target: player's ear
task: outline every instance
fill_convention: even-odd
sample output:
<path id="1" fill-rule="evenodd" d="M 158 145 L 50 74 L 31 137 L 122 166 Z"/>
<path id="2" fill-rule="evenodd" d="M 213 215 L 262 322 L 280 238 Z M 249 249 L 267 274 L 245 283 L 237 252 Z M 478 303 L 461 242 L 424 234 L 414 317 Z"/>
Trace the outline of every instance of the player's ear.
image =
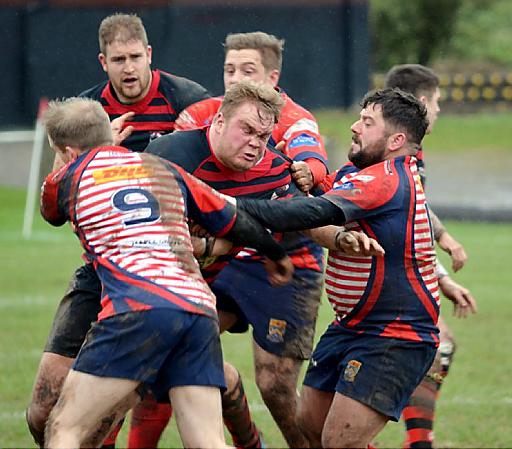
<path id="1" fill-rule="evenodd" d="M 70 146 L 65 146 L 64 150 L 61 150 L 61 155 L 63 160 L 67 163 L 76 159 L 77 159 L 81 152 L 79 148 Z"/>
<path id="2" fill-rule="evenodd" d="M 419 101 L 424 105 L 426 105 L 428 101 L 428 99 L 426 95 L 420 95 L 418 98 Z"/>
<path id="3" fill-rule="evenodd" d="M 406 133 L 400 132 L 399 133 L 395 133 L 390 135 L 388 138 L 388 147 L 390 151 L 395 151 L 399 150 L 404 147 L 407 141 Z"/>
<path id="4" fill-rule="evenodd" d="M 212 125 L 214 129 L 218 132 L 221 130 L 225 123 L 225 117 L 222 112 L 217 112 L 213 119 Z"/>
<path id="5" fill-rule="evenodd" d="M 270 83 L 271 83 L 273 87 L 277 87 L 280 75 L 280 74 L 279 70 L 275 69 L 272 69 L 268 75 L 268 79 Z"/>
<path id="6" fill-rule="evenodd" d="M 106 57 L 103 53 L 99 53 L 98 55 L 98 59 L 104 71 L 107 72 Z"/>
<path id="7" fill-rule="evenodd" d="M 147 53 L 149 64 L 151 64 L 152 60 L 152 49 L 151 45 L 148 45 L 147 48 Z"/>

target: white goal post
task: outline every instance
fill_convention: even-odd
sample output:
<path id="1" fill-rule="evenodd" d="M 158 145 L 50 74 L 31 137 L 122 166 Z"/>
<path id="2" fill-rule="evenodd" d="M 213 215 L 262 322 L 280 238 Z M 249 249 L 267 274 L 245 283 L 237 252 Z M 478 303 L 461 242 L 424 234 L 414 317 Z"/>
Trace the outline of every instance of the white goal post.
<path id="1" fill-rule="evenodd" d="M 23 223 L 22 234 L 23 238 L 28 239 L 31 237 L 36 205 L 38 201 L 42 180 L 47 174 L 41 174 L 41 166 L 45 149 L 49 150 L 49 146 L 44 126 L 41 118 L 48 105 L 48 100 L 44 98 L 40 100 L 38 115 L 35 126 L 34 136 L 28 181 L 24 216 Z"/>

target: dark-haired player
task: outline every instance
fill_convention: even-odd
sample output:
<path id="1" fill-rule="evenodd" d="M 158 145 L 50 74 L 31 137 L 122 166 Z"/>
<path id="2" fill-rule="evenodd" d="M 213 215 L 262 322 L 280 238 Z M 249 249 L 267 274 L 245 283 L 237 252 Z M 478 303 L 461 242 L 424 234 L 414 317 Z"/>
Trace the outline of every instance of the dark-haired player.
<path id="1" fill-rule="evenodd" d="M 348 257 L 336 251 L 330 251 L 326 273 L 326 292 L 337 316 L 321 338 L 312 356 L 304 382 L 299 413 L 301 426 L 313 447 L 366 447 L 390 419 L 398 420 L 407 400 L 430 367 L 439 341 L 437 324 L 439 304 L 434 241 L 425 198 L 415 157 L 428 126 L 427 114 L 423 105 L 411 95 L 396 89 L 385 89 L 368 94 L 363 101 L 360 117 L 352 126 L 353 140 L 348 159 L 361 171 L 345 175 L 338 173 L 333 176 L 332 190 L 317 198 L 295 198 L 277 203 L 268 201 L 237 200 L 238 206 L 248 211 L 267 227 L 276 231 L 288 231 L 332 224 L 340 224 L 361 230 L 369 236 L 376 238 L 385 250 L 384 257 Z M 463 298 L 455 304 L 456 309 L 472 308 L 471 302 Z"/>
<path id="2" fill-rule="evenodd" d="M 447 375 L 456 349 L 455 341 L 452 332 L 441 316 L 438 324 L 440 331 L 440 344 L 432 367 L 412 395 L 407 406 L 404 410 L 403 415 L 407 430 L 407 436 L 403 447 L 412 448 L 431 448 L 434 440 L 433 428 L 435 409 L 438 393 L 444 379 Z M 391 87 L 396 87 L 412 94 L 426 106 L 429 122 L 427 133 L 431 133 L 440 111 L 439 102 L 440 97 L 439 78 L 432 69 L 419 64 L 405 64 L 392 67 L 386 77 L 386 86 Z M 435 240 L 442 249 L 449 253 L 452 259 L 452 268 L 455 272 L 463 267 L 467 259 L 463 246 L 451 236 L 437 216 L 430 209 L 430 217 L 432 222 Z M 439 286 L 441 291 L 448 299 L 457 301 L 457 297 L 464 298 L 473 304 L 476 311 L 476 303 L 468 289 L 454 281 L 438 260 L 438 266 Z M 423 185 L 425 188 L 426 175 L 422 149 L 418 155 L 418 167 Z M 467 312 L 459 315 L 465 317 L 471 310 L 467 308 Z"/>

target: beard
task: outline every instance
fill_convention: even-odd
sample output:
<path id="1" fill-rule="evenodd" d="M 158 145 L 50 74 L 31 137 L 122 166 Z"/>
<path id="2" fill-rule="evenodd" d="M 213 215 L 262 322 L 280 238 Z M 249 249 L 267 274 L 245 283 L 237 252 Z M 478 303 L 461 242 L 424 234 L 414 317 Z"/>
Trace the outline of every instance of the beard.
<path id="1" fill-rule="evenodd" d="M 348 157 L 349 161 L 353 163 L 358 169 L 363 169 L 380 162 L 384 160 L 387 137 L 384 137 L 375 142 L 364 147 L 361 146 L 361 142 L 355 137 L 353 137 L 353 143 L 349 152 Z"/>

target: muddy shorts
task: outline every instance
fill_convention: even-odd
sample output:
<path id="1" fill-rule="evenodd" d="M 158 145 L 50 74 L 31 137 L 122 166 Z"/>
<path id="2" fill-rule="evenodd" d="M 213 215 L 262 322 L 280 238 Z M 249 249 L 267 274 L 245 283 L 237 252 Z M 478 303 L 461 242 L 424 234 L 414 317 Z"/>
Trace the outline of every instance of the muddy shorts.
<path id="1" fill-rule="evenodd" d="M 358 333 L 345 330 L 343 326 L 334 321 L 321 338 L 312 355 L 303 384 L 322 391 L 336 392 L 362 403 L 387 416 L 397 422 L 409 398 L 432 364 L 436 351 L 435 344 L 426 342 L 417 342 Z"/>
<path id="2" fill-rule="evenodd" d="M 73 366 L 74 370 L 102 377 L 129 379 L 142 382 L 152 390 L 158 400 L 168 400 L 168 390 L 174 387 L 195 385 L 225 388 L 222 354 L 217 320 L 203 315 L 193 314 L 168 308 L 159 308 L 142 311 L 128 312 L 113 316 L 94 323 L 91 328 Z"/>
<path id="3" fill-rule="evenodd" d="M 76 270 L 69 284 L 68 290 L 58 306 L 47 342 L 44 351 L 53 353 L 72 358 L 76 357 L 91 325 L 96 320 L 101 308 L 101 283 L 92 265 L 87 263 Z"/>
<path id="4" fill-rule="evenodd" d="M 258 261 L 234 260 L 222 270 L 211 287 L 217 298 L 217 310 L 234 313 L 238 319 L 229 332 L 246 332 L 250 323 L 253 329 L 253 336 L 258 345 L 268 352 L 280 356 L 303 360 L 308 359 L 311 354 L 318 309 L 322 292 L 323 274 L 313 270 L 296 268 L 291 282 L 282 287 L 272 287 L 262 263 Z"/>

